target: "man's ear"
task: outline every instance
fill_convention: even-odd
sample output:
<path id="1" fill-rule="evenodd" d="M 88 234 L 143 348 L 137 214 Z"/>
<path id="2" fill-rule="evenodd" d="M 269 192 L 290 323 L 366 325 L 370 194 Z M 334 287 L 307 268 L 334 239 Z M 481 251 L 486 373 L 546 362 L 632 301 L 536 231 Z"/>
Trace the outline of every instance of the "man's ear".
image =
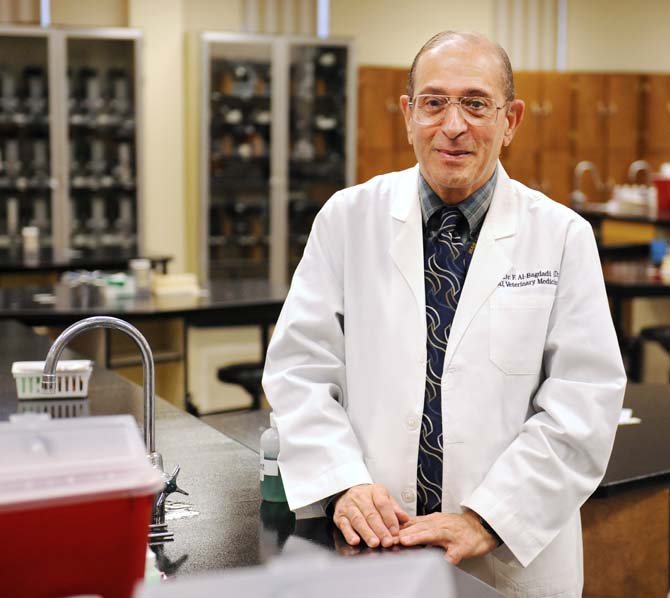
<path id="1" fill-rule="evenodd" d="M 525 103 L 521 100 L 515 98 L 510 104 L 505 116 L 506 122 L 506 129 L 504 134 L 503 143 L 505 147 L 510 144 L 517 129 L 522 122 L 525 110 Z"/>
<path id="2" fill-rule="evenodd" d="M 401 95 L 399 101 L 400 107 L 404 117 L 405 122 L 408 141 L 411 146 L 412 144 L 412 133 L 411 125 L 412 121 L 411 116 L 411 109 L 409 105 L 410 98 L 406 95 Z"/>

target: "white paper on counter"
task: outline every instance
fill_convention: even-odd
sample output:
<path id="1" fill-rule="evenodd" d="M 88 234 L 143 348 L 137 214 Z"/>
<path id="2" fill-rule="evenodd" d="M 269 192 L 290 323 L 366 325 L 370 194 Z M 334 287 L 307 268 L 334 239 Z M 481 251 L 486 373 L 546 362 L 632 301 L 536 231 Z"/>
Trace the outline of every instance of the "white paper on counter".
<path id="1" fill-rule="evenodd" d="M 621 411 L 619 420 L 618 425 L 624 425 L 637 424 L 641 423 L 641 419 L 633 416 L 633 410 L 629 408 L 622 408 Z"/>

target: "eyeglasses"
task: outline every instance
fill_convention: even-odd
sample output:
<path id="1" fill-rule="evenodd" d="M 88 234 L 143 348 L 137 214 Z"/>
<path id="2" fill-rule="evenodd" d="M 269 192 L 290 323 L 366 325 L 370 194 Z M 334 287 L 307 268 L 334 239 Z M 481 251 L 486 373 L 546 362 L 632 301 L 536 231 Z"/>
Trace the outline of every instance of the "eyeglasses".
<path id="1" fill-rule="evenodd" d="M 457 105 L 463 119 L 472 126 L 483 126 L 495 123 L 498 111 L 506 106 L 496 106 L 493 100 L 489 98 L 472 96 L 454 96 L 422 94 L 417 96 L 408 104 L 412 110 L 412 117 L 415 123 L 428 126 L 440 124 L 445 116 L 449 105 Z"/>

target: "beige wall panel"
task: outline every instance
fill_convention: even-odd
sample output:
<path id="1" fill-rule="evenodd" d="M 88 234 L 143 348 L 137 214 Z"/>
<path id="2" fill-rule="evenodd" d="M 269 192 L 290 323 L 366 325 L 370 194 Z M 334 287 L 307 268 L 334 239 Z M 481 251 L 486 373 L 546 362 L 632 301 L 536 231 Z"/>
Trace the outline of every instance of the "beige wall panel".
<path id="1" fill-rule="evenodd" d="M 170 266 L 170 272 L 184 272 L 186 257 L 185 231 L 184 170 L 184 90 L 182 0 L 162 0 L 158 9 L 156 0 L 129 0 L 129 25 L 143 30 L 143 76 L 144 160 L 145 165 L 143 218 L 145 223 L 145 247 L 148 253 L 172 255 L 174 259 Z"/>
<path id="2" fill-rule="evenodd" d="M 468 2 L 446 3 L 442 0 L 426 0 L 410 2 L 399 0 L 376 1 L 370 0 L 336 0 L 331 3 L 331 34 L 337 36 L 353 36 L 356 41 L 356 59 L 358 64 L 392 66 L 409 66 L 414 56 L 425 41 L 440 30 L 453 29 L 475 30 L 490 36 L 494 35 L 494 0 L 472 0 Z"/>
<path id="3" fill-rule="evenodd" d="M 670 3 L 666 0 L 642 0 L 635 2 L 624 0 L 568 0 L 567 47 L 567 70 L 617 71 L 670 71 L 670 36 L 667 31 L 670 20 Z"/>
<path id="4" fill-rule="evenodd" d="M 240 32 L 243 26 L 242 0 L 189 0 L 183 2 L 184 18 L 184 27 L 186 31 L 198 31 L 211 30 Z"/>
<path id="5" fill-rule="evenodd" d="M 51 19 L 53 24 L 73 26 L 120 27 L 128 26 L 128 0 L 97 0 L 90 2 L 84 2 L 80 0 L 51 0 Z"/>

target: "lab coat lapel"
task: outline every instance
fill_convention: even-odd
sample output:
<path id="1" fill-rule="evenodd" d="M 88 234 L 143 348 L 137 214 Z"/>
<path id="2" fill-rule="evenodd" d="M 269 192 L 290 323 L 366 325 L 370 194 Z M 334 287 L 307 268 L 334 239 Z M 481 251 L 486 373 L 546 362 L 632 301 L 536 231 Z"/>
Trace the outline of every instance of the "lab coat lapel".
<path id="1" fill-rule="evenodd" d="M 497 287 L 504 276 L 512 268 L 512 263 L 503 250 L 501 240 L 516 235 L 518 216 L 518 202 L 508 176 L 499 162 L 496 186 L 490 207 L 481 230 L 454 318 L 446 351 L 444 365 L 445 369 L 450 363 L 466 330 L 480 308 Z"/>
<path id="2" fill-rule="evenodd" d="M 391 204 L 391 216 L 393 220 L 394 234 L 390 249 L 391 257 L 413 293 L 420 313 L 425 315 L 425 300 L 423 262 L 423 241 L 421 208 L 418 197 L 418 166 L 403 172 L 400 182 L 395 189 Z"/>

